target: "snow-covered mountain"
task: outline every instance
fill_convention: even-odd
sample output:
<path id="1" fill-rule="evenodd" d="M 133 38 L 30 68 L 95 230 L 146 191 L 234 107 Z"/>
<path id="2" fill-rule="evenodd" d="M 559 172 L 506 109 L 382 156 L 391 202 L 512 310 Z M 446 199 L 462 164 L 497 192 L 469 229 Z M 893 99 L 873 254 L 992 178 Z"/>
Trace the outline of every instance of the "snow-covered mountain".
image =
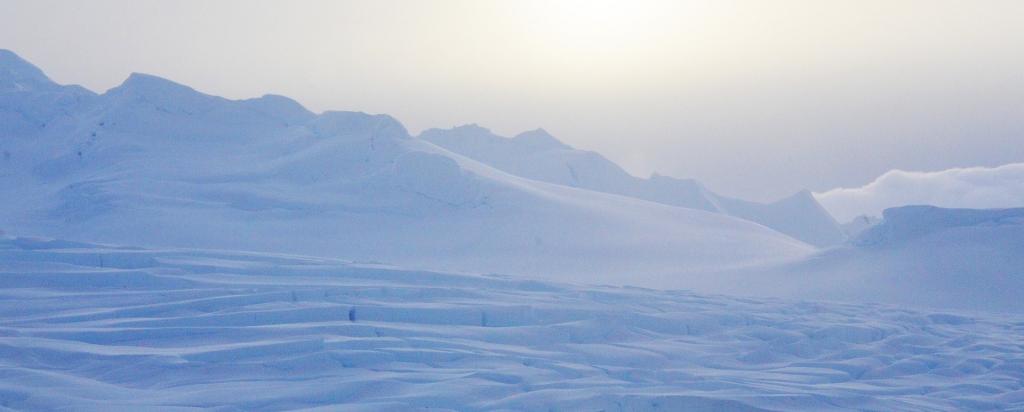
<path id="1" fill-rule="evenodd" d="M 757 270 L 755 278 L 749 273 L 738 275 L 750 281 L 746 289 L 774 295 L 856 301 L 876 301 L 936 307 L 1024 312 L 1024 302 L 1019 298 L 1024 286 L 1024 208 L 1006 209 L 947 209 L 930 206 L 908 206 L 884 210 L 881 222 L 865 230 L 845 246 L 825 251 L 797 262 Z"/>
<path id="2" fill-rule="evenodd" d="M 201 247 L 302 253 L 458 271 L 497 272 L 657 286 L 679 273 L 752 265 L 806 255 L 812 248 L 759 225 L 725 215 L 519 178 L 412 137 L 390 116 L 348 112 L 311 113 L 294 101 L 277 95 L 238 101 L 208 95 L 153 75 L 133 74 L 123 84 L 99 95 L 78 87 L 55 85 L 33 66 L 9 52 L 0 53 L 0 116 L 3 120 L 0 139 L 0 227 L 10 233 L 151 246 Z M 539 132 L 521 137 L 526 145 L 556 145 Z"/>
<path id="3" fill-rule="evenodd" d="M 865 231 L 881 222 L 881 218 L 879 217 L 865 215 L 861 215 L 841 225 L 848 238 L 855 238 Z"/>
<path id="4" fill-rule="evenodd" d="M 715 194 L 695 180 L 673 178 L 655 174 L 647 180 L 633 176 L 598 153 L 575 149 L 561 142 L 542 129 L 525 132 L 510 138 L 500 136 L 478 125 L 467 125 L 448 129 L 430 129 L 421 133 L 419 137 L 452 151 L 515 175 L 546 182 L 633 197 L 665 204 L 725 214 L 759 223 L 807 243 L 818 246 L 833 246 L 846 240 L 844 233 L 838 224 L 808 191 L 802 191 L 790 197 L 768 204 L 735 199 Z"/>
<path id="5" fill-rule="evenodd" d="M 64 120 L 71 112 L 88 106 L 96 97 L 95 93 L 78 86 L 65 86 L 54 83 L 40 70 L 8 50 L 0 49 L 0 137 L 9 138 L 17 136 L 26 137 L 36 136 L 51 122 Z M 10 154 L 4 154 L 2 160 L 10 161 Z"/>

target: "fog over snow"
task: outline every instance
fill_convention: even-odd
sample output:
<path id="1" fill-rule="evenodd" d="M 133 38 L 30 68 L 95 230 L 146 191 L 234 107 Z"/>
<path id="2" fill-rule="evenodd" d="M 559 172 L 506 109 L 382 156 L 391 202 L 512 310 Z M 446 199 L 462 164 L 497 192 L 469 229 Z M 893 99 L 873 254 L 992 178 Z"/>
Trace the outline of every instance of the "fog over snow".
<path id="1" fill-rule="evenodd" d="M 0 0 L 0 410 L 435 411 L 1024 411 L 1024 81 L 1024 1 L 917 0 L 883 2 L 600 0 L 435 1 L 241 0 Z"/>
<path id="2" fill-rule="evenodd" d="M 895 170 L 886 173 L 870 183 L 860 187 L 840 188 L 814 194 L 820 203 L 840 222 L 846 222 L 860 215 L 881 216 L 883 209 L 908 205 L 931 205 L 950 208 L 1007 208 L 1024 206 L 1024 163 L 1015 163 L 992 168 L 982 167 L 957 168 L 933 172 L 919 172 Z"/>

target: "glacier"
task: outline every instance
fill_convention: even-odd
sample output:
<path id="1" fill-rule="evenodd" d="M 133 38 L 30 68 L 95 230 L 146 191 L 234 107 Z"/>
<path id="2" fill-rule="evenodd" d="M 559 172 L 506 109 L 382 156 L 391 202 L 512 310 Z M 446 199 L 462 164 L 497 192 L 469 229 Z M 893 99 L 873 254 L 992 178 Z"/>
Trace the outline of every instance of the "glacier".
<path id="1" fill-rule="evenodd" d="M 1024 289 L 1024 208 L 996 209 L 951 209 L 922 205 L 886 209 L 880 222 L 863 230 L 846 245 L 819 251 L 809 257 L 730 274 L 733 282 L 723 281 L 715 291 L 727 293 L 755 293 L 761 295 L 851 301 L 871 301 L 920 307 L 1024 313 L 1024 302 L 1020 298 L 1020 291 Z"/>
<path id="2" fill-rule="evenodd" d="M 1024 408 L 1024 322 L 1019 316 L 951 311 L 919 311 L 896 306 L 746 298 L 627 287 L 592 286 L 536 281 L 497 275 L 469 275 L 406 269 L 386 265 L 268 253 L 118 247 L 65 241 L 10 237 L 0 240 L 0 377 L 0 408 L 7 410 L 198 410 L 538 410 L 850 411 L 1009 410 Z"/>
<path id="3" fill-rule="evenodd" d="M 278 94 L 238 100 L 209 95 L 170 80 L 138 72 L 104 93 L 52 82 L 43 71 L 6 49 L 0 52 L 0 410 L 747 410 L 751 411 L 888 410 L 1024 410 L 1024 302 L 1024 209 L 948 209 L 923 205 L 887 209 L 880 219 L 867 216 L 841 226 L 808 190 L 769 204 L 720 196 L 696 181 L 663 176 L 635 177 L 599 154 L 570 147 L 541 129 L 503 138 L 476 124 L 412 135 L 391 115 L 335 111 L 315 113 Z"/>

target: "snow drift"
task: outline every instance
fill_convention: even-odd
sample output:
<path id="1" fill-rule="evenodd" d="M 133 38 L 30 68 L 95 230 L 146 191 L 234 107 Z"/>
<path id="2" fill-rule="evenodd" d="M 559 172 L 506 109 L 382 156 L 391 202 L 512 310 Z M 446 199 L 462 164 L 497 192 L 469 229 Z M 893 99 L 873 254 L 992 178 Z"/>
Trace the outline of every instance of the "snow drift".
<path id="1" fill-rule="evenodd" d="M 1024 327 L 1019 317 L 949 311 L 918 311 L 879 305 L 849 305 L 736 298 L 630 288 L 599 287 L 414 270 L 309 257 L 199 250 L 151 250 L 21 238 L 0 240 L 0 409 L 23 410 L 417 410 L 585 410 L 900 411 L 1015 410 L 1024 408 L 1024 350 L 1020 344 Z"/>
<path id="2" fill-rule="evenodd" d="M 930 206 L 908 206 L 886 210 L 880 223 L 864 231 L 848 245 L 819 253 L 811 257 L 772 268 L 766 268 L 739 275 L 748 280 L 746 289 L 773 295 L 855 301 L 874 301 L 933 307 L 1024 312 L 1024 302 L 1020 298 L 1020 291 L 1024 289 L 1024 208 L 1008 209 L 947 209 Z"/>

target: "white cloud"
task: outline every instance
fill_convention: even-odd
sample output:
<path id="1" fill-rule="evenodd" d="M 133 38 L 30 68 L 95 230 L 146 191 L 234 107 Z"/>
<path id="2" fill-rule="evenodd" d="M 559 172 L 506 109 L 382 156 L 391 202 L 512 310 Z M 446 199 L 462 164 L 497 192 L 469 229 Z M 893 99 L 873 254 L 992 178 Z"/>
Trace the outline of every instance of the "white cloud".
<path id="1" fill-rule="evenodd" d="M 1024 206 L 1024 163 L 1014 163 L 992 168 L 981 167 L 957 168 L 934 172 L 914 172 L 891 170 L 867 185 L 857 188 L 838 188 L 814 195 L 838 221 L 845 222 L 859 215 L 879 216 L 885 208 L 916 204 L 925 204 L 943 207 L 970 208 L 1000 208 Z"/>

